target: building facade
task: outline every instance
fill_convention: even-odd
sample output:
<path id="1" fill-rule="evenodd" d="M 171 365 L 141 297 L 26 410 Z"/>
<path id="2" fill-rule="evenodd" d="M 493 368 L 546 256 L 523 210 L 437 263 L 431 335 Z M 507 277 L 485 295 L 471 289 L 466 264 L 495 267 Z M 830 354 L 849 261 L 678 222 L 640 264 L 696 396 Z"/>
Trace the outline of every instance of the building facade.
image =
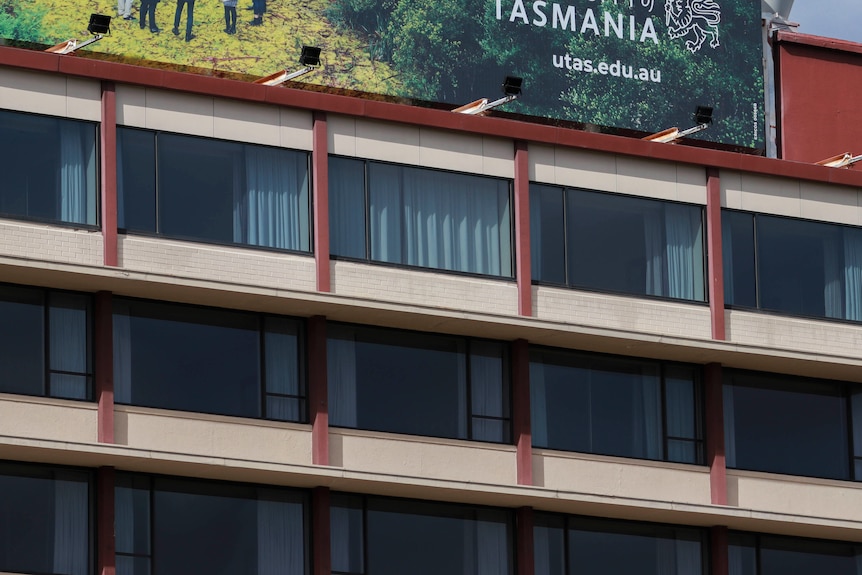
<path id="1" fill-rule="evenodd" d="M 862 174 L 813 164 L 583 132 L 495 117 L 482 117 L 3 47 L 0 51 L 0 341 L 0 572 L 36 574 L 353 574 L 440 573 L 536 575 L 637 572 L 663 574 L 862 573 Z"/>

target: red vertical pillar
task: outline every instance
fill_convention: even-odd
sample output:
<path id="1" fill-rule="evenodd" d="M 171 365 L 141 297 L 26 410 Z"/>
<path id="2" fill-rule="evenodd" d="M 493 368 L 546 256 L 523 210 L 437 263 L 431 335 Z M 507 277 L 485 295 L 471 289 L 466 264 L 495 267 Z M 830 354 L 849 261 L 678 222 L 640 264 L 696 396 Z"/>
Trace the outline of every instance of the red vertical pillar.
<path id="1" fill-rule="evenodd" d="M 532 445 L 530 413 L 529 350 L 528 341 L 521 339 L 513 342 L 511 346 L 512 357 L 513 391 L 513 418 L 514 438 L 517 449 L 517 483 L 521 485 L 533 485 L 532 460 Z"/>
<path id="2" fill-rule="evenodd" d="M 721 364 L 712 363 L 705 366 L 706 412 L 706 436 L 707 458 L 710 469 L 711 503 L 718 505 L 727 505 L 727 484 L 725 454 L 725 445 L 723 411 L 723 378 Z"/>
<path id="3" fill-rule="evenodd" d="M 95 379 L 96 397 L 98 404 L 98 420 L 97 441 L 103 443 L 114 443 L 114 397 L 113 374 L 113 347 L 112 296 L 111 292 L 101 291 L 95 295 L 95 333 L 93 338 L 95 350 Z"/>
<path id="4" fill-rule="evenodd" d="M 516 553 L 517 557 L 517 571 L 518 575 L 533 575 L 535 570 L 533 529 L 534 525 L 534 518 L 533 509 L 529 507 L 523 507 L 518 509 L 516 513 L 517 549 Z"/>
<path id="5" fill-rule="evenodd" d="M 308 362 L 310 418 L 312 426 L 312 462 L 317 465 L 329 465 L 328 408 L 326 319 L 322 316 L 315 316 L 308 319 Z"/>
<path id="6" fill-rule="evenodd" d="M 115 503 L 114 494 L 115 472 L 112 467 L 102 467 L 97 470 L 96 486 L 97 500 L 96 504 L 97 510 L 97 567 L 99 575 L 115 575 L 116 564 L 114 528 Z"/>
<path id="7" fill-rule="evenodd" d="M 709 292 L 712 332 L 712 338 L 718 340 L 726 340 L 724 288 L 722 250 L 721 202 L 719 170 L 710 167 L 707 171 L 707 237 Z"/>
<path id="8" fill-rule="evenodd" d="M 717 526 L 711 529 L 710 536 L 711 547 L 710 552 L 710 558 L 711 566 L 710 575 L 729 575 L 728 531 L 727 527 Z"/>
<path id="9" fill-rule="evenodd" d="M 315 111 L 313 119 L 313 150 L 312 157 L 314 246 L 317 286 L 319 292 L 331 292 L 330 259 L 328 185 L 328 145 L 327 122 L 325 113 Z"/>
<path id="10" fill-rule="evenodd" d="M 105 266 L 118 266 L 117 223 L 117 184 L 116 99 L 115 85 L 111 82 L 102 82 L 100 137 L 101 163 L 100 177 L 101 181 L 101 224 L 103 239 L 103 254 Z"/>
<path id="11" fill-rule="evenodd" d="M 529 168 L 527 143 L 522 141 L 515 141 L 514 205 L 515 219 L 515 267 L 518 295 L 518 314 L 525 316 L 532 316 L 532 293 L 531 270 L 530 235 L 529 190 Z"/>
<path id="12" fill-rule="evenodd" d="M 331 500 L 329 487 L 315 487 L 312 493 L 312 562 L 314 575 L 331 575 L 331 551 L 330 542 L 331 538 L 330 519 L 330 510 Z"/>

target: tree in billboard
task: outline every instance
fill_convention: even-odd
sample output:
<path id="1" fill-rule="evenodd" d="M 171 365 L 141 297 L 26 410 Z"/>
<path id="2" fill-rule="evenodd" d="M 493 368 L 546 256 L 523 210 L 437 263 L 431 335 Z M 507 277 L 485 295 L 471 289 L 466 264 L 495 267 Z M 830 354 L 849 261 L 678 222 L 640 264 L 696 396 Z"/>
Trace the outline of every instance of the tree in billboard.
<path id="1" fill-rule="evenodd" d="M 18 0 L 0 0 L 0 38 L 7 38 L 30 42 L 38 42 L 42 40 L 42 21 L 46 10 L 32 7 L 24 11 Z"/>

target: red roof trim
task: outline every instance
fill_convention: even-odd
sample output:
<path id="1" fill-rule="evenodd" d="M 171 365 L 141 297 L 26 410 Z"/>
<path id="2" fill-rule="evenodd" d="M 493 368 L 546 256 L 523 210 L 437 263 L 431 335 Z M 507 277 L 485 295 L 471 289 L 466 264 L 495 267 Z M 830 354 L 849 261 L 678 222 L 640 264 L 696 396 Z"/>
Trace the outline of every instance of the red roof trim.
<path id="1" fill-rule="evenodd" d="M 777 36 L 778 42 L 797 44 L 840 51 L 862 54 L 862 44 L 846 40 L 836 39 L 788 31 L 778 31 Z"/>

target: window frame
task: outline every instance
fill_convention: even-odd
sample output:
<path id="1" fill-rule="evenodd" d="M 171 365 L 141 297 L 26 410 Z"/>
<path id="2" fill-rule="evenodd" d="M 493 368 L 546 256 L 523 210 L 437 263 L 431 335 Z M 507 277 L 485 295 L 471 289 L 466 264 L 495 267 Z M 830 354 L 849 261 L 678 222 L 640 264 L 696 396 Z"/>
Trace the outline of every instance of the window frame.
<path id="1" fill-rule="evenodd" d="M 798 536 L 735 530 L 729 530 L 728 535 L 728 549 L 732 546 L 745 546 L 750 547 L 754 550 L 756 559 L 756 575 L 762 575 L 761 554 L 763 547 L 762 539 L 774 539 L 792 544 L 800 545 L 805 553 L 805 547 L 812 547 L 816 545 L 855 548 L 859 550 L 857 557 L 862 557 L 862 544 L 858 542 Z M 738 543 L 747 538 L 749 542 Z"/>
<path id="2" fill-rule="evenodd" d="M 708 278 L 709 272 L 709 260 L 710 256 L 706 237 L 707 229 L 705 206 L 701 204 L 614 192 L 610 191 L 548 183 L 530 180 L 529 185 L 532 192 L 532 186 L 540 186 L 546 188 L 554 188 L 560 192 L 563 227 L 563 270 L 565 278 L 563 283 L 539 279 L 531 274 L 531 284 L 537 286 L 543 286 L 575 290 L 591 293 L 605 294 L 641 298 L 658 301 L 690 304 L 704 306 L 710 306 L 710 294 Z M 572 283 L 570 279 L 569 260 L 570 238 L 568 201 L 568 193 L 586 192 L 621 198 L 649 201 L 659 204 L 668 204 L 700 208 L 701 235 L 701 246 L 703 257 L 703 265 L 704 299 L 700 300 L 642 293 L 633 293 L 628 291 L 598 288 Z M 531 241 L 531 260 L 533 257 L 533 246 Z"/>
<path id="3" fill-rule="evenodd" d="M 327 158 L 358 161 L 363 163 L 363 192 L 364 216 L 363 223 L 365 231 L 364 246 L 365 256 L 361 258 L 334 254 L 330 246 L 330 260 L 369 264 L 396 269 L 437 273 L 480 279 L 491 279 L 513 283 L 517 282 L 516 261 L 516 242 L 514 204 L 514 181 L 508 178 L 468 172 L 394 162 L 330 153 Z M 433 172 L 483 178 L 504 182 L 508 185 L 510 254 L 508 264 L 512 271 L 511 275 L 498 275 L 423 266 L 405 263 L 377 260 L 372 258 L 370 196 L 371 192 L 369 164 L 375 164 Z M 402 227 L 401 237 L 403 245 L 404 233 Z"/>
<path id="4" fill-rule="evenodd" d="M 236 140 L 232 140 L 161 130 L 157 130 L 125 125 L 117 125 L 118 132 L 122 130 L 149 134 L 153 135 L 154 167 L 154 188 L 153 192 L 154 212 L 154 231 L 133 229 L 118 226 L 117 232 L 124 235 L 173 240 L 198 244 L 247 249 L 272 253 L 306 256 L 314 256 L 314 199 L 313 194 L 314 186 L 312 158 L 312 151 Z M 220 241 L 191 236 L 170 234 L 159 231 L 160 223 L 159 211 L 160 199 L 158 148 L 158 135 L 165 135 L 204 141 L 269 149 L 304 154 L 308 181 L 308 203 L 306 216 L 308 224 L 308 251 L 274 247 L 231 241 Z M 119 207 L 120 183 L 118 176 L 117 202 L 118 224 L 121 216 Z M 119 132 L 117 138 L 117 150 L 119 155 Z"/>
<path id="5" fill-rule="evenodd" d="M 92 198 L 95 224 L 70 222 L 58 219 L 16 214 L 4 212 L 0 212 L 0 221 L 7 220 L 43 224 L 69 229 L 95 232 L 102 230 L 102 196 L 101 192 L 102 182 L 101 170 L 102 162 L 102 145 L 100 135 L 101 123 L 96 121 L 16 110 L 5 108 L 0 108 L 0 114 L 5 113 L 14 114 L 25 117 L 43 118 L 89 126 L 93 130 L 94 150 L 94 186 Z"/>

